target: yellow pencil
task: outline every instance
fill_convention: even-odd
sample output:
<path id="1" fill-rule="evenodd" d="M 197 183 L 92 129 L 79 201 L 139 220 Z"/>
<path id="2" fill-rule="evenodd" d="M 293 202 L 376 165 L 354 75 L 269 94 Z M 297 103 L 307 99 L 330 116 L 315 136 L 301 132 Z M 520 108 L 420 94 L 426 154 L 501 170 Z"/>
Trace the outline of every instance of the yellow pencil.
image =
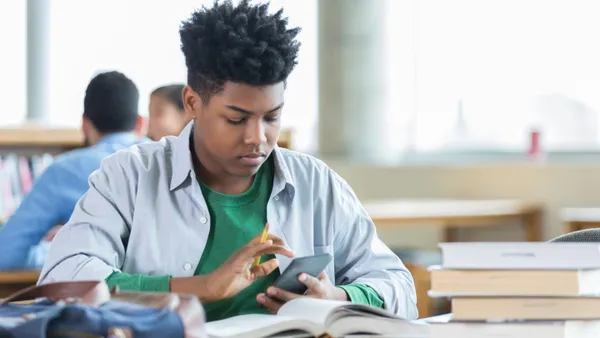
<path id="1" fill-rule="evenodd" d="M 269 225 L 270 224 L 266 223 L 263 231 L 261 236 L 260 243 L 264 243 L 266 241 L 268 234 L 269 229 Z M 259 266 L 261 257 L 259 256 L 260 257 L 256 257 L 254 262 L 253 267 L 255 267 Z"/>

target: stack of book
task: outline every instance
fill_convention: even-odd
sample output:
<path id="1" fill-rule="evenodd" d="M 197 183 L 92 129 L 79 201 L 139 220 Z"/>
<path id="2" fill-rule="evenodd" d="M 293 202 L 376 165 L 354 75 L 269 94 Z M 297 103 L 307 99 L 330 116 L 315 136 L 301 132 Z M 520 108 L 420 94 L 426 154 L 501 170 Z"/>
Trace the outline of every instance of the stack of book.
<path id="1" fill-rule="evenodd" d="M 600 245 L 593 243 L 556 243 L 521 242 L 517 243 L 441 243 L 443 262 L 441 266 L 431 267 L 431 287 L 429 294 L 433 297 L 451 297 L 452 313 L 448 322 L 444 323 L 431 322 L 431 338 L 475 338 L 498 337 L 508 338 L 559 337 L 572 337 L 583 338 L 600 337 Z"/>

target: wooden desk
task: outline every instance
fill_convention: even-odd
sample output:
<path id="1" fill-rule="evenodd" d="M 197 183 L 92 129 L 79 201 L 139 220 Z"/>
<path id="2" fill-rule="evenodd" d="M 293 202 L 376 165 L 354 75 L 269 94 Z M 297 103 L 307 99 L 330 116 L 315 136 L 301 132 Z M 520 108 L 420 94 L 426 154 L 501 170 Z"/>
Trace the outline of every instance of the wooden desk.
<path id="1" fill-rule="evenodd" d="M 516 220 L 522 223 L 526 231 L 526 241 L 541 241 L 541 214 L 542 208 L 540 204 L 516 200 L 469 200 L 437 199 L 424 199 L 420 200 L 388 200 L 372 201 L 362 204 L 378 228 L 389 227 L 407 227 L 425 223 L 429 224 L 434 223 L 442 228 L 445 233 L 445 242 L 452 242 L 455 238 L 455 230 L 459 228 L 469 228 L 493 226 Z"/>
<path id="2" fill-rule="evenodd" d="M 444 241 L 451 242 L 456 239 L 456 230 L 460 228 L 478 228 L 503 224 L 512 221 L 519 221 L 526 228 L 526 241 L 541 241 L 541 218 L 542 208 L 540 204 L 515 200 L 477 200 L 423 199 L 421 200 L 388 200 L 372 201 L 362 204 L 378 228 L 391 227 L 399 228 L 432 223 L 442 228 L 444 232 Z M 430 277 L 426 267 L 414 265 L 406 261 L 406 266 L 413 276 L 418 301 L 417 306 L 421 317 L 431 317 L 433 309 L 433 300 L 426 294 L 430 287 Z"/>
<path id="3" fill-rule="evenodd" d="M 38 280 L 40 271 L 30 270 L 24 271 L 0 271 L 0 298 L 6 297 L 19 290 L 36 284 Z"/>
<path id="4" fill-rule="evenodd" d="M 565 208 L 561 210 L 561 218 L 564 224 L 566 233 L 581 230 L 592 228 L 600 228 L 600 208 Z"/>

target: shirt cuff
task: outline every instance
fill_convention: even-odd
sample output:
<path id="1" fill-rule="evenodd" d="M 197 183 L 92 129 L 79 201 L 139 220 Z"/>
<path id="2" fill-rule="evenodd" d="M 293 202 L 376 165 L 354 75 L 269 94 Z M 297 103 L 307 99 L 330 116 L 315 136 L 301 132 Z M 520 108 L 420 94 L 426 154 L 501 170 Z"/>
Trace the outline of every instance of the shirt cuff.
<path id="1" fill-rule="evenodd" d="M 349 299 L 352 303 L 368 305 L 379 308 L 384 308 L 384 302 L 378 294 L 374 289 L 367 285 L 361 284 L 349 284 L 347 285 L 343 285 L 337 286 L 344 290 L 348 296 Z"/>
<path id="2" fill-rule="evenodd" d="M 164 292 L 168 293 L 170 290 L 170 282 L 171 276 L 167 275 L 162 276 L 142 276 L 141 283 L 141 287 L 142 291 L 153 292 Z"/>
<path id="3" fill-rule="evenodd" d="M 118 272 L 114 272 L 106 278 L 106 282 L 111 289 L 118 285 L 120 290 L 129 291 L 154 292 L 170 292 L 170 282 L 171 276 L 167 275 L 159 276 L 137 275 Z"/>

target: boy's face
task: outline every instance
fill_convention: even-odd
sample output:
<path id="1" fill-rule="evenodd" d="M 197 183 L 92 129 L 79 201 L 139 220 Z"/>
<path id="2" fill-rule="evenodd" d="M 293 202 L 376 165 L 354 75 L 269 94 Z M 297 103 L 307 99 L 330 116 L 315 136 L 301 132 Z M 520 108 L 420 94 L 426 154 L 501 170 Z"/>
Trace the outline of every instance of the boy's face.
<path id="1" fill-rule="evenodd" d="M 212 162 L 211 166 L 224 172 L 216 174 L 226 174 L 240 178 L 253 176 L 271 153 L 277 142 L 279 136 L 284 96 L 284 86 L 283 82 L 269 86 L 259 87 L 238 83 L 226 82 L 223 91 L 210 97 L 208 104 L 204 103 L 201 98 L 191 87 L 187 86 L 184 91 L 185 108 L 195 120 L 194 138 Z"/>

